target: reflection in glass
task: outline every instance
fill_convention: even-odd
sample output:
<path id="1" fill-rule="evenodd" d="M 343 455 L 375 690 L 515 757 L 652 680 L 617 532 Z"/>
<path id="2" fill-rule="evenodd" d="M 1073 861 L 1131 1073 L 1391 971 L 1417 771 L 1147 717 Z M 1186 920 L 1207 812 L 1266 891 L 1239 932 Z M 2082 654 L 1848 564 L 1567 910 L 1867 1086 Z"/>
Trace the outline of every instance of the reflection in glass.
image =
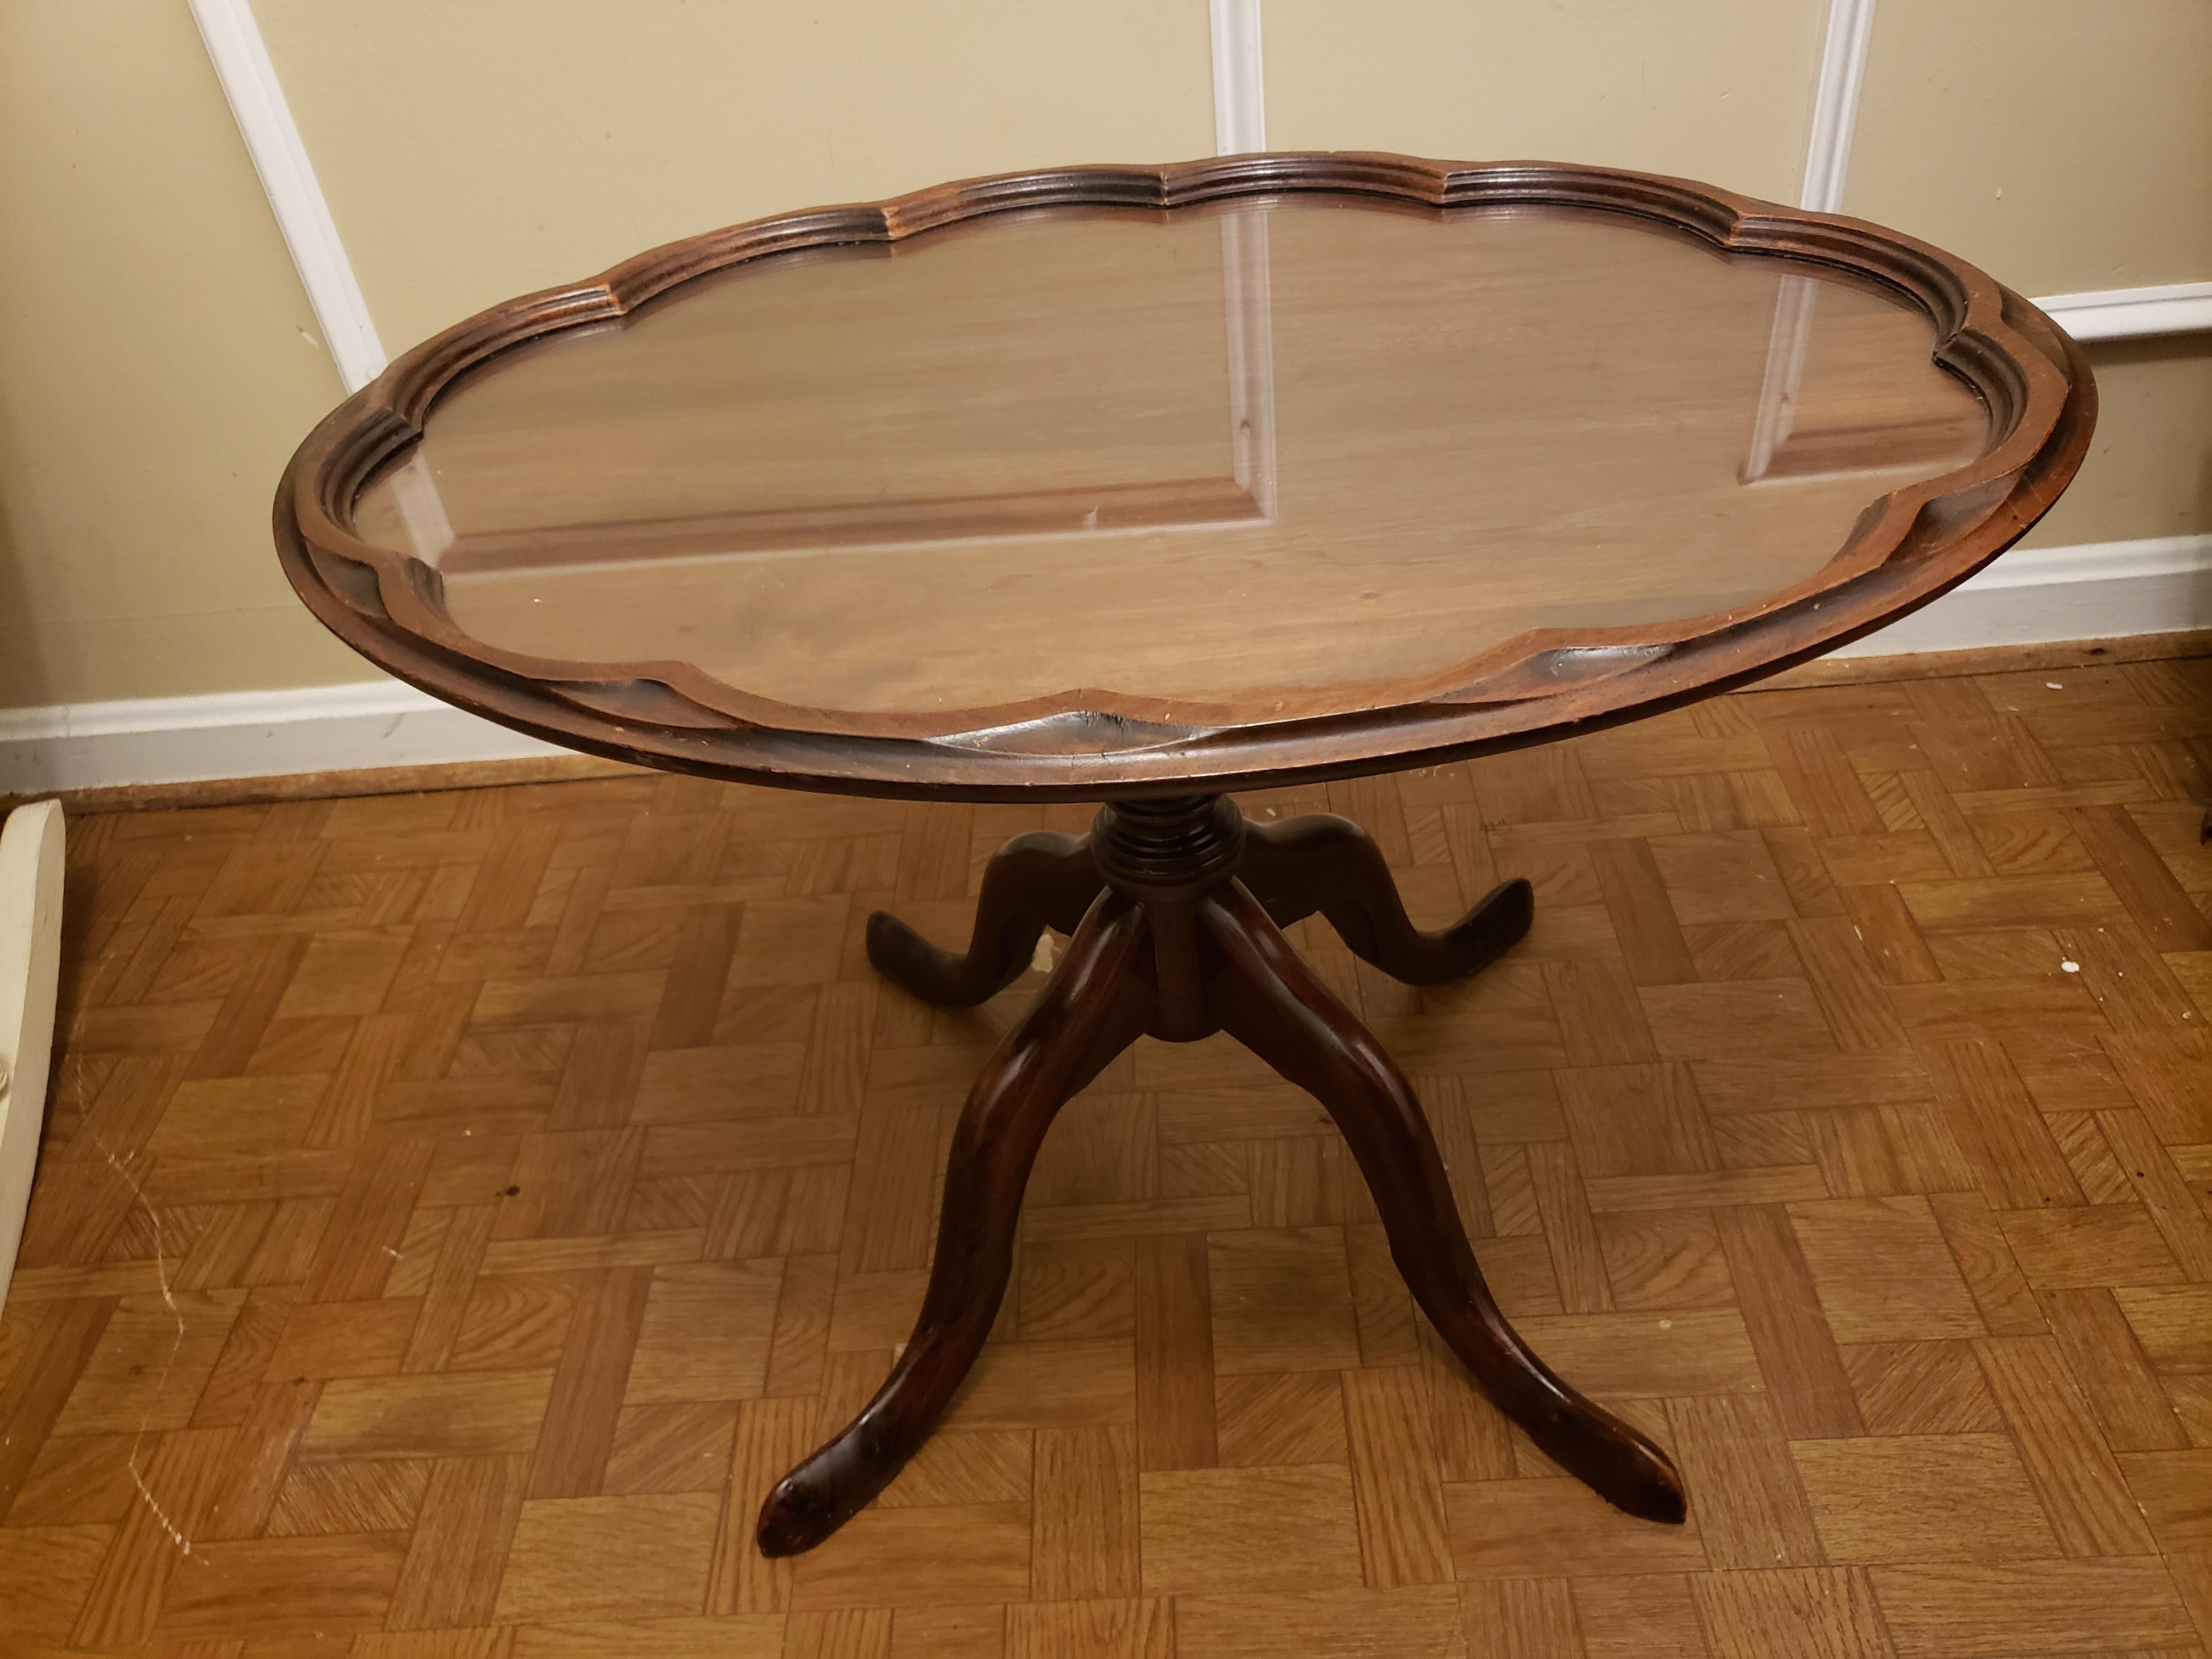
<path id="1" fill-rule="evenodd" d="M 684 285 L 619 324 L 556 335 L 492 360 L 438 403 L 415 457 L 371 481 L 356 508 L 360 533 L 438 565 L 455 623 L 491 646 L 585 663 L 684 660 L 744 690 L 804 705 L 863 710 L 988 706 L 1086 686 L 1195 702 L 1316 691 L 1357 708 L 1364 684 L 1443 671 L 1529 629 L 1651 623 L 1743 608 L 1818 571 L 1877 495 L 1967 463 L 1989 442 L 1985 414 L 1968 386 L 1933 364 L 1928 320 L 1876 286 L 1806 264 L 1736 256 L 1631 216 L 1552 208 L 1441 211 L 1354 196 L 1302 194 L 1175 211 L 1054 209 L 977 219 L 897 244 L 778 255 Z M 409 471 L 425 469 L 442 522 L 427 520 Z"/>

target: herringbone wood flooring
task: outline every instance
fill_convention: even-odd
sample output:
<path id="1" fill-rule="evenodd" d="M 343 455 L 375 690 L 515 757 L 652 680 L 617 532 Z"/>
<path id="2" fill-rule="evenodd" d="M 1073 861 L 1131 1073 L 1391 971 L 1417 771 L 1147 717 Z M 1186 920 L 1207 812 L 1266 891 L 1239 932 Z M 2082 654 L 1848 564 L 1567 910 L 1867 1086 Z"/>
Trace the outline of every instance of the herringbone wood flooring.
<path id="1" fill-rule="evenodd" d="M 1369 825 L 1431 926 L 1506 872 L 1534 879 L 1540 912 L 1529 939 L 1474 983 L 1416 994 L 1360 968 L 1316 921 L 1298 939 L 1419 1079 L 1483 1263 L 1509 1312 L 1563 1374 L 1654 1432 L 1685 1468 L 1692 1523 L 1675 1530 L 1623 1520 L 1553 1468 L 1474 1395 L 1425 1333 L 1327 1119 L 1225 1040 L 1127 1055 L 1063 1116 L 1031 1187 L 1017 1282 L 984 1363 L 937 1441 L 878 1506 L 795 1564 L 754 1557 L 749 1522 L 772 1479 L 873 1389 L 915 1306 L 932 1238 L 933 1181 L 965 1085 L 1035 975 L 974 1017 L 932 1012 L 873 981 L 857 941 L 879 905 L 956 941 L 982 860 L 1029 812 L 836 800 L 658 778 L 94 817 L 74 824 L 65 1046 L 27 1233 L 0 1331 L 0 1646 L 26 1651 L 550 1659 L 569 1655 L 1875 1656 L 2204 1652 L 2212 1631 L 2212 855 L 2195 837 L 2212 769 L 2212 662 L 2186 661 L 1754 694 L 1554 749 L 1248 804 L 1255 815 L 1331 807 Z"/>

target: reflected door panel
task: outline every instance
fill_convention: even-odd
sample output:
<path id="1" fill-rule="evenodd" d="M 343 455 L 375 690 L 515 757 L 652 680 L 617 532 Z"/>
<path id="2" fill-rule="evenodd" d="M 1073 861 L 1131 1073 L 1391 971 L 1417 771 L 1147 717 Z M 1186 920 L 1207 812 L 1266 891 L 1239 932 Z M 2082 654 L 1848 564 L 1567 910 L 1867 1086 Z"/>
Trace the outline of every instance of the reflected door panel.
<path id="1" fill-rule="evenodd" d="M 742 690 L 798 704 L 865 711 L 978 707 L 1088 686 L 1203 704 L 1271 690 L 1360 708 L 1370 682 L 1442 671 L 1532 628 L 1650 623 L 1729 611 L 1814 574 L 1881 494 L 1972 461 L 1991 441 L 1978 399 L 1934 362 L 1928 320 L 1872 283 L 1780 259 L 1723 255 L 1690 235 L 1621 215 L 1559 208 L 1442 211 L 1363 197 L 1310 194 L 1180 210 L 1056 210 L 976 219 L 898 244 L 769 257 L 681 287 L 616 326 L 555 336 L 493 360 L 438 402 L 417 451 L 370 483 L 356 507 L 360 534 L 438 565 L 453 621 L 489 645 L 575 662 L 689 661 Z M 1772 364 L 1785 283 L 1806 290 L 1792 423 L 1776 435 Z"/>

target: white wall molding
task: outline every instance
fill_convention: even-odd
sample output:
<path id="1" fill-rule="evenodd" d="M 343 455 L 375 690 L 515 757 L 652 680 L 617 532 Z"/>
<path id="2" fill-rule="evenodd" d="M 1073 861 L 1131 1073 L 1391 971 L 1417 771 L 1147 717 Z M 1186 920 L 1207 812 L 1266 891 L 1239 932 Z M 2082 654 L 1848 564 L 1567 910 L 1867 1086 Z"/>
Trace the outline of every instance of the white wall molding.
<path id="1" fill-rule="evenodd" d="M 549 756 L 567 752 L 475 717 L 398 682 L 0 711 L 0 795 L 113 787 Z M 1946 598 L 1838 653 L 1873 656 L 2212 628 L 2212 535 L 2014 550 Z"/>
<path id="2" fill-rule="evenodd" d="M 1879 656 L 2212 629 L 2212 533 L 2195 535 L 2014 550 L 1942 599 L 1837 652 L 1838 656 Z"/>
<path id="3" fill-rule="evenodd" d="M 1257 152 L 1267 149 L 1260 0 L 1208 0 L 1217 155 Z"/>
<path id="4" fill-rule="evenodd" d="M 2038 299 L 2035 302 L 2076 338 L 2084 342 L 2146 337 L 2212 330 L 2212 282 L 2060 295 Z"/>
<path id="5" fill-rule="evenodd" d="M 381 372 L 387 360 L 247 0 L 188 0 L 193 16 L 338 371 L 349 392 L 359 389 Z"/>
<path id="6" fill-rule="evenodd" d="M 1875 0 L 1831 0 L 1817 73 L 1797 205 L 1811 211 L 1834 213 L 1841 208 L 1870 40 Z M 1805 277 L 1784 277 L 1778 287 L 1759 399 L 1755 411 L 1751 441 L 1739 477 L 1747 483 L 1763 478 L 1775 451 L 1790 433 L 1813 321 L 1816 283 Z"/>
<path id="7" fill-rule="evenodd" d="M 1813 211 L 1840 213 L 1869 52 L 1875 0 L 1832 0 L 1817 75 L 1798 205 Z"/>

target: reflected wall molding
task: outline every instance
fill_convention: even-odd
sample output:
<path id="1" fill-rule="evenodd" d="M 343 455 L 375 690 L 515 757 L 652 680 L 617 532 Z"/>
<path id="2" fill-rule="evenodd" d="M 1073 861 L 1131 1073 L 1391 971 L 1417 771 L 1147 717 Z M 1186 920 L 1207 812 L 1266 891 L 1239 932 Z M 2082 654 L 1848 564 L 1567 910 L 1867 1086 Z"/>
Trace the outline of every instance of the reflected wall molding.
<path id="1" fill-rule="evenodd" d="M 1831 0 L 1815 82 L 1797 205 L 1813 212 L 1841 213 L 1872 30 L 1875 0 Z M 1747 483 L 1764 478 L 1778 450 L 1790 434 L 1813 321 L 1816 283 L 1802 277 L 1788 277 L 1778 285 L 1762 383 L 1748 451 L 1739 476 Z"/>

